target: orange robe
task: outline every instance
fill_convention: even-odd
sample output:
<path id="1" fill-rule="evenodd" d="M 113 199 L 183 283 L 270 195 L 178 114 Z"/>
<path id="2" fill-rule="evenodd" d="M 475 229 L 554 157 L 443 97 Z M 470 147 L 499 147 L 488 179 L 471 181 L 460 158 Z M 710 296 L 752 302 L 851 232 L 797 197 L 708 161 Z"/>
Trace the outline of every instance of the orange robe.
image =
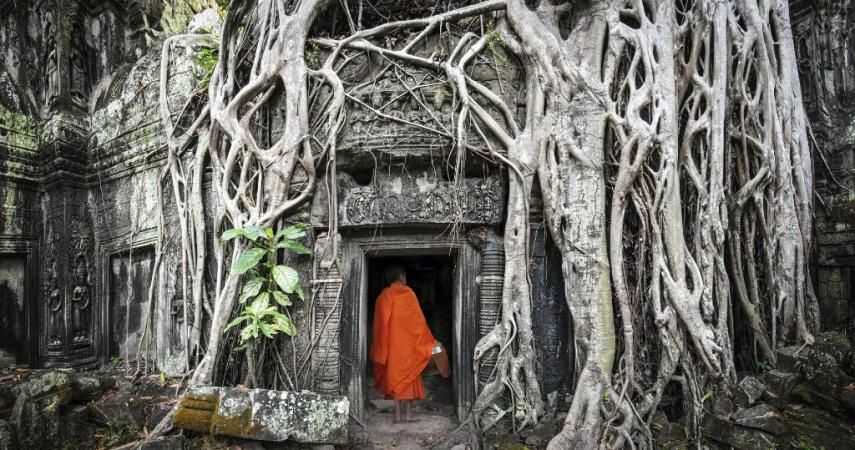
<path id="1" fill-rule="evenodd" d="M 418 301 L 412 289 L 402 284 L 396 283 L 384 289 L 376 300 L 373 328 L 373 339 L 370 351 L 370 356 L 374 372 L 375 387 L 388 398 L 400 400 L 425 399 L 425 392 L 420 374 L 431 360 L 433 347 L 437 343 L 428 327 Z"/>

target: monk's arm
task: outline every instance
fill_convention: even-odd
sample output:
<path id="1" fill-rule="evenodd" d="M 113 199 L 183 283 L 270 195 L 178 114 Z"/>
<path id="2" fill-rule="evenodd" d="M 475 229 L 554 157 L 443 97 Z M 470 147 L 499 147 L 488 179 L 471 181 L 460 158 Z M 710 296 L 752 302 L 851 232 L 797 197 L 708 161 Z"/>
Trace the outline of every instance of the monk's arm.
<path id="1" fill-rule="evenodd" d="M 386 365 L 388 354 L 388 335 L 389 321 L 391 313 L 391 305 L 387 298 L 382 296 L 378 299 L 375 306 L 375 311 L 373 325 L 373 337 L 370 356 L 373 363 L 378 364 Z"/>

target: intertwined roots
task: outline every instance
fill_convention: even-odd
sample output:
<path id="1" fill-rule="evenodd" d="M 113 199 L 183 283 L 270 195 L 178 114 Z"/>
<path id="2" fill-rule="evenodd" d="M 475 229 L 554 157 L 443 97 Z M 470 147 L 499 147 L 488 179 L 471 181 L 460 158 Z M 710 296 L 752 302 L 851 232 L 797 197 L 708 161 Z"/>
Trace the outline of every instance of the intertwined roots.
<path id="1" fill-rule="evenodd" d="M 746 318 L 760 359 L 773 360 L 775 346 L 798 340 L 810 342 L 813 305 L 807 271 L 812 175 L 786 0 L 599 0 L 561 3 L 490 0 L 420 18 L 362 27 L 363 3 L 265 0 L 232 3 L 218 44 L 211 36 L 189 35 L 168 38 L 164 46 L 161 113 L 170 140 L 166 177 L 171 180 L 180 221 L 184 283 L 192 298 L 193 383 L 210 383 L 224 342 L 222 330 L 233 312 L 239 279 L 227 273 L 225 262 L 242 249 L 213 242 L 217 266 L 210 295 L 204 284 L 207 236 L 228 227 L 272 226 L 295 212 L 312 194 L 321 176 L 329 199 L 328 265 L 337 262 L 336 155 L 338 133 L 347 125 L 347 111 L 354 106 L 453 143 L 455 180 L 462 181 L 467 152 L 508 168 L 507 216 L 503 236 L 505 267 L 501 312 L 497 325 L 476 344 L 475 365 L 488 356 L 494 367 L 473 405 L 473 424 L 489 429 L 496 417 L 510 417 L 517 429 L 537 422 L 544 409 L 535 371 L 529 272 L 529 203 L 536 180 L 543 198 L 546 225 L 561 254 L 566 297 L 574 325 L 577 383 L 563 432 L 553 441 L 552 448 L 651 445 L 647 426 L 668 383 L 676 382 L 692 406 L 688 423 L 696 430 L 702 392 L 707 385 L 734 381 L 733 316 Z M 219 60 L 210 79 L 207 99 L 193 98 L 174 122 L 165 97 L 171 50 L 174 45 L 219 47 Z M 353 92 L 368 89 L 389 72 L 406 88 L 400 95 L 429 112 L 430 123 L 415 123 L 389 109 L 393 102 L 369 105 Z M 502 84 L 488 84 L 471 75 L 472 64 L 507 65 L 510 57 L 524 68 L 525 113 L 518 115 Z M 452 119 L 446 122 L 431 113 L 425 87 L 441 86 L 452 94 Z M 328 29 L 319 37 L 308 36 L 316 17 L 341 5 L 348 31 Z M 213 230 L 206 229 L 201 183 L 205 165 L 212 166 Z M 366 80 L 343 82 L 340 74 L 356 61 L 381 61 Z M 261 113 L 273 109 L 279 114 L 275 126 Z M 192 156 L 184 150 L 196 141 Z"/>

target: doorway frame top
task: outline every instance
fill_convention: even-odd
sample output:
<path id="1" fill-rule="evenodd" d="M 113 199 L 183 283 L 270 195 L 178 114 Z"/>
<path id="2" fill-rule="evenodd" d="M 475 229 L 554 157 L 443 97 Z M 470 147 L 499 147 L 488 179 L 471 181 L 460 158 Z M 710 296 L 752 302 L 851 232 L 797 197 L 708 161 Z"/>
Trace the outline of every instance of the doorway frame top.
<path id="1" fill-rule="evenodd" d="M 368 309 L 367 262 L 368 257 L 381 257 L 448 254 L 454 258 L 455 269 L 454 312 L 453 337 L 457 344 L 457 349 L 452 356 L 452 380 L 454 388 L 455 407 L 458 419 L 464 421 L 472 406 L 475 394 L 475 378 L 472 359 L 477 338 L 477 276 L 480 272 L 480 253 L 467 241 L 464 233 L 449 234 L 440 229 L 433 233 L 422 228 L 416 233 L 386 228 L 375 234 L 355 231 L 342 233 L 343 291 L 343 306 L 341 328 L 341 390 L 348 396 L 353 414 L 361 421 L 364 417 L 365 397 L 367 386 L 365 370 L 367 363 L 367 335 L 359 330 L 367 330 L 368 322 L 367 313 Z"/>

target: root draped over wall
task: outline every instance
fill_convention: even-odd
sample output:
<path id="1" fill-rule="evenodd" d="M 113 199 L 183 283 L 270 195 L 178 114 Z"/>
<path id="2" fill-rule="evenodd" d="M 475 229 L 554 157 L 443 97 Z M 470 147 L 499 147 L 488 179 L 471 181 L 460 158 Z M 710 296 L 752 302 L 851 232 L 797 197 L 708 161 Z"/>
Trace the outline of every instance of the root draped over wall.
<path id="1" fill-rule="evenodd" d="M 647 425 L 669 383 L 678 383 L 689 406 L 688 425 L 696 432 L 703 391 L 735 382 L 736 373 L 732 321 L 746 320 L 758 352 L 747 360 L 773 360 L 775 347 L 795 342 L 810 343 L 818 319 L 808 271 L 813 183 L 810 152 L 786 0 L 592 0 L 588 2 L 489 0 L 434 14 L 362 28 L 361 6 L 342 3 L 349 31 L 321 37 L 309 34 L 317 17 L 340 6 L 326 0 L 267 0 L 231 4 L 219 40 L 200 34 L 167 38 L 164 55 L 175 45 L 219 47 L 219 60 L 204 95 L 174 120 L 163 96 L 161 114 L 169 139 L 169 157 L 163 178 L 171 180 L 180 216 L 184 267 L 193 301 L 193 384 L 211 383 L 223 345 L 223 329 L 233 313 L 241 280 L 227 272 L 227 261 L 240 253 L 241 243 L 225 245 L 215 240 L 212 256 L 217 260 L 212 292 L 205 291 L 206 238 L 233 227 L 278 225 L 311 197 L 320 176 L 330 197 L 327 266 L 337 264 L 336 140 L 346 122 L 352 87 L 338 78 L 341 70 L 361 55 L 371 54 L 383 62 L 385 69 L 429 71 L 453 93 L 453 127 L 431 130 L 453 142 L 456 181 L 462 180 L 466 152 L 476 153 L 507 169 L 509 187 L 504 235 L 505 271 L 500 320 L 475 346 L 475 365 L 486 355 L 496 355 L 495 368 L 472 407 L 471 425 L 489 429 L 497 409 L 519 429 L 537 423 L 545 408 L 536 375 L 529 272 L 529 206 L 535 179 L 541 188 L 547 229 L 561 256 L 566 298 L 573 322 L 577 373 L 575 393 L 562 432 L 551 441 L 550 448 L 587 448 L 652 443 Z M 525 68 L 526 117 L 518 118 L 506 101 L 468 73 L 469 65 L 496 52 L 512 54 Z M 276 100 L 284 112 L 282 134 L 264 145 L 256 134 L 257 114 Z M 451 23 L 463 30 L 451 49 L 426 52 L 426 38 L 448 31 Z M 215 211 L 204 210 L 200 182 L 205 165 L 211 166 Z M 307 41 L 320 50 L 310 68 L 305 58 Z M 166 83 L 169 63 L 165 55 L 161 83 Z M 213 214 L 214 229 L 206 229 L 205 214 Z M 198 142 L 191 159 L 184 152 Z"/>

